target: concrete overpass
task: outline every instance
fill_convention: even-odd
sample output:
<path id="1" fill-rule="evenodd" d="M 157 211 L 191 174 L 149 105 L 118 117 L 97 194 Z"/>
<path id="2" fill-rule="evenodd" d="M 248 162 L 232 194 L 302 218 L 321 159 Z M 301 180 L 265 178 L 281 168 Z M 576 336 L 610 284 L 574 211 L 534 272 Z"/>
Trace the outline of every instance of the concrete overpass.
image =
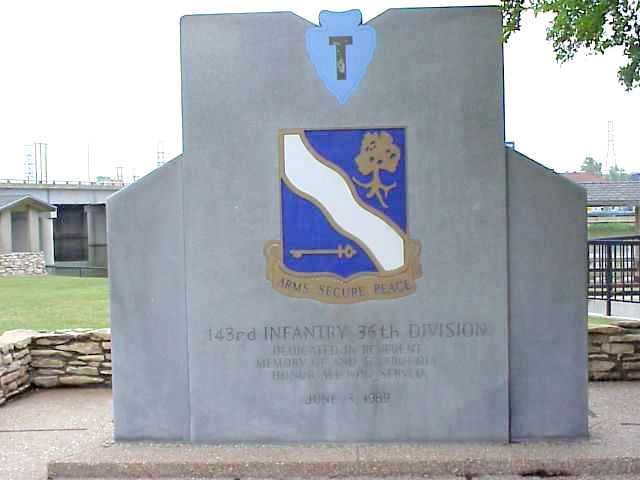
<path id="1" fill-rule="evenodd" d="M 107 267 L 107 246 L 105 201 L 107 197 L 125 186 L 123 182 L 100 182 L 58 181 L 46 184 L 38 183 L 31 183 L 21 180 L 0 180 L 0 196 L 28 196 L 57 207 L 57 214 L 53 222 L 54 263 L 64 262 L 86 262 L 87 266 Z"/>

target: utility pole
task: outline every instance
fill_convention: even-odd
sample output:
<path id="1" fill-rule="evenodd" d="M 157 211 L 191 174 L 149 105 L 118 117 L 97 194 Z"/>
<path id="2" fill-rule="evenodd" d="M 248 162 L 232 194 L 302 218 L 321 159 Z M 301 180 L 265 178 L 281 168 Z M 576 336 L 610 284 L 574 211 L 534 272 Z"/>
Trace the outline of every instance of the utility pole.
<path id="1" fill-rule="evenodd" d="M 34 142 L 34 153 L 35 175 L 35 183 L 48 183 L 48 146 L 46 143 L 38 142 Z"/>

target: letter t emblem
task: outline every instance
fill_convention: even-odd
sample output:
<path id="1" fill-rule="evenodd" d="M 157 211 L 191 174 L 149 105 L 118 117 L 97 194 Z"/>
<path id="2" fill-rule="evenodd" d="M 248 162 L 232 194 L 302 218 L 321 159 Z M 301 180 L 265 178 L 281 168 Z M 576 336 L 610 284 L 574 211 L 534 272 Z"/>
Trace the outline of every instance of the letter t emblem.
<path id="1" fill-rule="evenodd" d="M 337 80 L 346 80 L 347 76 L 346 63 L 347 60 L 346 55 L 346 46 L 353 43 L 353 36 L 329 36 L 329 45 L 336 45 L 336 76 Z"/>

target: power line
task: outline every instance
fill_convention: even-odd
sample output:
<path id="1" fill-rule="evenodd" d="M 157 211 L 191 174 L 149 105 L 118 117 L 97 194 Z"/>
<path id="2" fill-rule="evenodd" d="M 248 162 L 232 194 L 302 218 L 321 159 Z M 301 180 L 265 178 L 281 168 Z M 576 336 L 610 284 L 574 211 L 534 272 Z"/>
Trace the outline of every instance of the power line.
<path id="1" fill-rule="evenodd" d="M 608 140 L 606 160 L 605 170 L 608 171 L 613 165 L 617 170 L 617 161 L 615 149 L 615 139 L 614 124 L 613 120 L 608 120 Z"/>

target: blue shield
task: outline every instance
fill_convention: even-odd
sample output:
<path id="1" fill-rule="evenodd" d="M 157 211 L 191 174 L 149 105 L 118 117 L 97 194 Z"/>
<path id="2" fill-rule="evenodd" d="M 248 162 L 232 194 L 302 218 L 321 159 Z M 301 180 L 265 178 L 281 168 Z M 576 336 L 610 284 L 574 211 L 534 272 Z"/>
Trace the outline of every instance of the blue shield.
<path id="1" fill-rule="evenodd" d="M 361 273 L 384 274 L 404 268 L 405 235 L 407 231 L 405 133 L 404 128 L 368 129 L 296 130 L 281 133 L 281 177 L 282 263 L 289 271 L 309 275 L 327 273 L 345 279 Z M 308 163 L 296 163 L 296 156 L 306 158 Z"/>
<path id="2" fill-rule="evenodd" d="M 344 12 L 337 12 L 323 11 L 319 14 L 320 26 L 311 28 L 306 32 L 305 39 L 307 53 L 319 76 L 327 88 L 337 99 L 340 104 L 344 104 L 351 94 L 355 91 L 365 74 L 374 52 L 376 43 L 376 32 L 372 27 L 361 25 L 362 17 L 360 10 L 352 10 Z"/>

